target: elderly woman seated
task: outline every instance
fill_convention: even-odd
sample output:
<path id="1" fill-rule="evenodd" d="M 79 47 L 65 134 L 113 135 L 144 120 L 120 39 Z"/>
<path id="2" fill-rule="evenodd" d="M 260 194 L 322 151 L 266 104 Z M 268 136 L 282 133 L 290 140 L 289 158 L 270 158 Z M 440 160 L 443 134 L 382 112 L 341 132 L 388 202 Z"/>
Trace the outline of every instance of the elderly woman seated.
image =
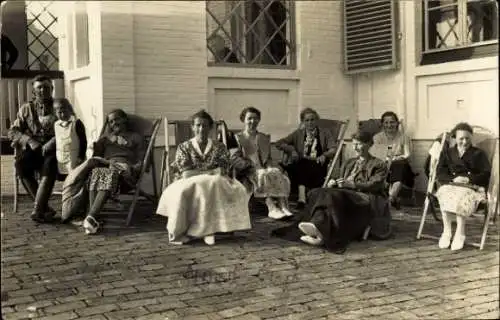
<path id="1" fill-rule="evenodd" d="M 71 172 L 66 179 L 63 188 L 63 207 L 62 218 L 63 222 L 69 220 L 79 207 L 78 199 L 84 191 L 88 190 L 90 203 L 87 215 L 82 226 L 87 234 L 93 234 L 97 232 L 100 226 L 97 217 L 107 200 L 114 197 L 120 192 L 125 192 L 135 185 L 142 162 L 141 156 L 144 150 L 144 139 L 137 133 L 130 130 L 128 114 L 119 108 L 110 112 L 107 116 L 108 131 L 94 144 L 94 155 Z"/>
<path id="2" fill-rule="evenodd" d="M 415 175 L 410 165 L 409 160 L 411 153 L 411 140 L 398 129 L 399 125 L 399 120 L 397 116 L 394 112 L 389 111 L 384 113 L 381 118 L 383 130 L 373 137 L 375 148 L 383 147 L 386 155 L 386 160 L 391 160 L 390 173 L 388 177 L 388 182 L 390 183 L 389 198 L 390 202 L 398 210 L 400 206 L 399 195 L 403 185 L 413 188 Z"/>
<path id="3" fill-rule="evenodd" d="M 247 107 L 240 113 L 240 119 L 245 125 L 245 129 L 236 135 L 238 146 L 232 157 L 232 163 L 237 173 L 237 177 L 248 184 L 252 186 L 253 193 L 255 198 L 264 198 L 268 209 L 268 217 L 275 219 L 280 219 L 291 216 L 293 214 L 288 210 L 287 201 L 290 191 L 290 182 L 287 176 L 281 172 L 279 168 L 272 167 L 271 147 L 270 136 L 256 130 L 261 119 L 261 112 L 257 109 L 253 107 Z"/>
<path id="4" fill-rule="evenodd" d="M 368 151 L 373 142 L 371 134 L 366 132 L 359 132 L 353 135 L 353 146 L 356 156 L 343 164 L 338 178 L 328 181 L 328 187 L 313 189 L 308 195 L 308 203 L 298 227 L 304 234 L 300 238 L 303 242 L 313 245 L 323 245 L 328 249 L 337 253 L 343 253 L 351 241 L 362 237 L 367 227 L 371 226 L 371 235 L 377 239 L 387 239 L 391 233 L 391 217 L 386 193 L 384 185 L 387 175 L 387 166 L 383 161 L 372 156 Z M 275 231 L 274 235 L 287 237 L 290 227 Z"/>
<path id="5" fill-rule="evenodd" d="M 330 132 L 318 126 L 319 115 L 316 111 L 310 108 L 305 108 L 300 114 L 301 127 L 286 137 L 276 142 L 276 147 L 289 155 L 290 163 L 283 164 L 283 167 L 287 173 L 293 185 L 298 186 L 298 201 L 299 207 L 303 207 L 306 201 L 306 188 L 311 189 L 321 187 L 327 174 L 328 160 L 334 156 L 336 140 Z"/>
<path id="6" fill-rule="evenodd" d="M 211 245 L 215 244 L 215 234 L 251 229 L 251 224 L 248 209 L 250 194 L 240 182 L 228 176 L 229 158 L 229 152 L 223 144 L 209 138 L 209 133 L 213 128 L 214 122 L 211 116 L 203 110 L 192 116 L 192 129 L 195 137 L 182 143 L 178 146 L 173 167 L 178 172 L 178 179 L 168 186 L 163 192 L 157 210 L 157 214 L 168 217 L 167 229 L 169 234 L 169 241 L 173 244 L 183 244 L 194 238 L 203 238 L 206 244 Z"/>
<path id="7" fill-rule="evenodd" d="M 451 242 L 451 250 L 458 250 L 462 249 L 465 241 L 465 219 L 471 215 L 477 210 L 478 206 L 486 198 L 485 189 L 488 185 L 491 171 L 491 167 L 486 154 L 483 150 L 472 146 L 472 142 L 473 129 L 468 123 L 458 123 L 452 131 L 452 136 L 455 140 L 455 146 L 451 147 L 444 151 L 438 164 L 437 173 L 437 180 L 440 186 L 436 194 L 439 202 L 442 214 L 443 226 L 443 232 L 439 241 L 439 247 L 444 249 L 449 247 Z M 451 219 L 454 215 L 456 217 L 457 227 L 452 241 Z"/>

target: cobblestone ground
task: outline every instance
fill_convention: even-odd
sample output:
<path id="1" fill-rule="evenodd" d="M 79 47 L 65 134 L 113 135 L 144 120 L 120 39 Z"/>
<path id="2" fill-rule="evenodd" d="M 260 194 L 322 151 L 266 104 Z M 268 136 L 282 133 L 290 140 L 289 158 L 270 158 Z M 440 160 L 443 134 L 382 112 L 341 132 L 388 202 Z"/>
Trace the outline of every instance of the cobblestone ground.
<path id="1" fill-rule="evenodd" d="M 168 246 L 164 220 L 155 217 L 136 222 L 135 226 L 127 229 L 119 225 L 124 222 L 112 216 L 100 235 L 87 236 L 73 225 L 37 225 L 29 219 L 29 203 L 24 199 L 18 214 L 11 213 L 11 199 L 2 199 L 2 268 L 1 275 L 3 319 L 39 318 L 44 319 L 279 319 L 346 319 L 369 318 L 392 319 L 499 319 L 499 282 L 498 227 L 491 226 L 486 248 L 482 251 L 468 246 L 458 253 L 438 249 L 436 240 L 415 240 L 419 210 L 406 208 L 394 217 L 395 238 L 382 242 L 367 241 L 352 244 L 344 255 L 331 254 L 321 249 L 270 237 L 270 230 L 283 224 L 264 217 L 255 217 L 253 231 L 237 233 L 234 238 L 222 238 L 211 248 L 200 242 L 184 246 Z M 439 224 L 431 218 L 425 228 L 430 233 L 439 234 Z M 468 234 L 479 235 L 479 220 L 468 224 Z M 144 206 L 140 212 L 152 211 Z"/>

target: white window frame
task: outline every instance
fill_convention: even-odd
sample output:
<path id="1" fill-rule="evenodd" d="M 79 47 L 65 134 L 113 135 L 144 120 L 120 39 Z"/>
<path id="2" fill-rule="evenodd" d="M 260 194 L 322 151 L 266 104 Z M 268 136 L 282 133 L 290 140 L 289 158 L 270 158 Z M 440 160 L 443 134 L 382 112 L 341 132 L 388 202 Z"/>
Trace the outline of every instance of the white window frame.
<path id="1" fill-rule="evenodd" d="M 445 48 L 429 48 L 429 9 L 428 2 L 433 0 L 424 0 L 423 8 L 422 9 L 424 13 L 424 28 L 423 33 L 424 45 L 422 49 L 422 54 L 457 50 L 467 48 L 489 45 L 498 43 L 498 39 L 475 42 L 469 42 L 467 38 L 468 36 L 467 3 L 474 2 L 478 2 L 481 0 L 457 0 L 456 3 L 441 5 L 437 7 L 433 8 L 433 10 L 439 10 L 440 8 L 451 7 L 457 7 L 458 30 L 459 44 L 456 46 Z M 493 3 L 496 3 L 498 13 L 498 2 L 489 0 Z M 497 26 L 497 34 L 498 32 L 498 24 Z"/>

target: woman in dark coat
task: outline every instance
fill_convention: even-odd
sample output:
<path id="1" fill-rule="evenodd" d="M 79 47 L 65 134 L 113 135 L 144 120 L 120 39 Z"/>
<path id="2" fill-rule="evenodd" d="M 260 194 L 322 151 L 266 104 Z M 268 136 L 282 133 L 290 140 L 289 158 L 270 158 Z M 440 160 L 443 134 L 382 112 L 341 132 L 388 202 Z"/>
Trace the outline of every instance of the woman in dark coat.
<path id="1" fill-rule="evenodd" d="M 276 142 L 277 149 L 284 151 L 290 160 L 288 163 L 283 164 L 283 168 L 287 173 L 293 186 L 298 186 L 299 206 L 303 206 L 306 201 L 306 189 L 314 189 L 322 186 L 327 173 L 328 160 L 334 156 L 336 149 L 336 138 L 328 131 L 318 126 L 319 115 L 316 111 L 310 108 L 305 108 L 300 114 L 301 127 L 286 137 Z"/>
<path id="2" fill-rule="evenodd" d="M 477 147 L 472 146 L 472 141 L 473 129 L 468 123 L 458 123 L 452 131 L 452 138 L 455 139 L 456 145 L 449 148 L 441 155 L 437 170 L 437 180 L 440 185 L 436 195 L 439 201 L 443 223 L 443 232 L 439 241 L 439 247 L 443 249 L 447 248 L 451 245 L 451 250 L 458 250 L 462 249 L 465 241 L 465 219 L 474 213 L 481 202 L 486 200 L 486 195 L 485 190 L 488 186 L 491 172 L 491 165 L 485 152 Z M 457 226 L 452 242 L 451 221 L 453 216 L 456 216 Z"/>
<path id="3" fill-rule="evenodd" d="M 385 182 L 388 172 L 387 165 L 381 160 L 372 156 L 368 151 L 373 143 L 371 134 L 364 132 L 358 132 L 352 136 L 354 150 L 357 156 L 347 161 L 342 167 L 339 177 L 329 181 L 327 188 L 318 188 L 311 191 L 308 195 L 308 203 L 299 224 L 292 227 L 298 227 L 304 234 L 300 238 L 303 242 L 313 245 L 323 245 L 330 250 L 341 254 L 352 240 L 360 238 L 367 227 L 371 226 L 371 236 L 380 239 L 387 239 L 391 233 L 389 204 L 385 189 Z M 290 226 L 274 231 L 275 235 L 288 238 L 293 231 Z"/>

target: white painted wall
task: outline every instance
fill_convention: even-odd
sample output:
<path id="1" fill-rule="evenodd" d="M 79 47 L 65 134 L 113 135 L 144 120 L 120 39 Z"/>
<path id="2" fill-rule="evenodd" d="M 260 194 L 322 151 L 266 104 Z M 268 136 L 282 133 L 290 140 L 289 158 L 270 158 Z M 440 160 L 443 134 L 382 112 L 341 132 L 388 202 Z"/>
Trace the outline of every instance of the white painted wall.
<path id="1" fill-rule="evenodd" d="M 422 66 L 417 66 L 416 45 L 419 41 L 414 30 L 418 27 L 415 3 L 411 1 L 399 1 L 401 40 L 399 45 L 401 54 L 401 69 L 394 71 L 377 72 L 356 76 L 354 83 L 355 89 L 355 99 L 360 120 L 379 117 L 385 111 L 393 111 L 405 119 L 406 131 L 413 139 L 413 150 L 412 163 L 414 170 L 420 173 L 416 183 L 419 189 L 424 189 L 427 182 L 423 173 L 423 165 L 432 139 L 445 130 L 450 130 L 457 122 L 466 121 L 474 125 L 484 126 L 498 134 L 499 109 L 498 98 L 498 56 Z"/>

